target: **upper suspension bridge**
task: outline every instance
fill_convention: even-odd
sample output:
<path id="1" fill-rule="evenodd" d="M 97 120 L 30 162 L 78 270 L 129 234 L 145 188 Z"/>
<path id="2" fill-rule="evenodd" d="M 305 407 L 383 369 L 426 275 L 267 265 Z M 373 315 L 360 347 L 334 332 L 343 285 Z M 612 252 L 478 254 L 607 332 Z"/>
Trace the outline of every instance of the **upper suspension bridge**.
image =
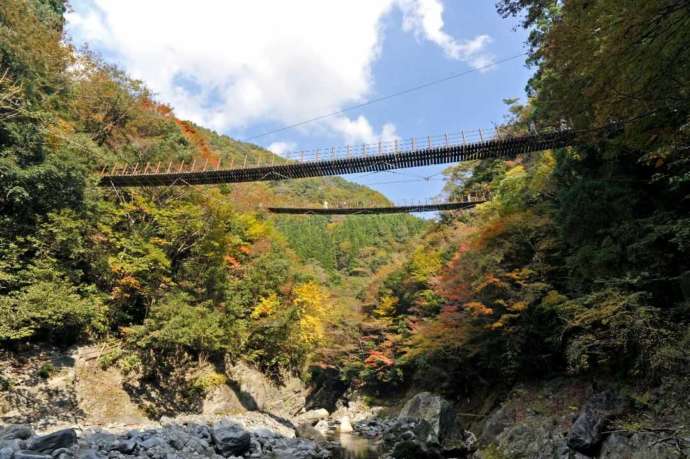
<path id="1" fill-rule="evenodd" d="M 516 134 L 506 129 L 494 128 L 486 130 L 464 131 L 432 137 L 415 138 L 316 150 L 295 154 L 285 157 L 274 155 L 262 164 L 259 155 L 254 164 L 246 155 L 242 161 L 230 161 L 226 165 L 219 161 L 215 164 L 191 162 L 124 165 L 115 165 L 109 170 L 103 169 L 99 185 L 110 187 L 145 187 L 199 185 L 282 180 L 372 172 L 484 159 L 508 159 L 520 154 L 562 147 L 576 144 L 582 132 L 568 129 L 553 130 L 539 133 Z"/>

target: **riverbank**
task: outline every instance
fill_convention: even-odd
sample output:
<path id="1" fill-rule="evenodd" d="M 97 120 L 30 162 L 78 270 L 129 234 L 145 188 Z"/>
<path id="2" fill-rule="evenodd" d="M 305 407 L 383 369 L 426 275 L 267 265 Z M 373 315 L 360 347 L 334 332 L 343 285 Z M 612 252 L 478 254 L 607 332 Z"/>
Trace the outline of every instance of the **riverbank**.
<path id="1" fill-rule="evenodd" d="M 160 390 L 141 397 L 145 383 L 130 380 L 116 368 L 98 365 L 100 346 L 83 346 L 68 349 L 29 347 L 20 352 L 3 351 L 0 357 L 0 459 L 95 458 L 151 458 L 200 457 L 373 459 L 378 457 L 413 458 L 473 458 L 477 459 L 528 458 L 677 458 L 690 456 L 690 406 L 687 398 L 688 382 L 682 378 L 668 378 L 653 389 L 642 389 L 620 382 L 563 377 L 517 384 L 506 390 L 479 391 L 463 400 L 449 400 L 422 388 L 382 400 L 371 399 L 350 390 L 339 394 L 324 394 L 324 387 L 309 387 L 296 378 L 285 378 L 278 384 L 245 362 L 226 366 L 221 382 L 198 394 L 197 402 L 175 405 L 177 395 Z M 153 412 L 168 412 L 172 415 L 150 416 Z M 191 406 L 197 411 L 182 411 Z"/>

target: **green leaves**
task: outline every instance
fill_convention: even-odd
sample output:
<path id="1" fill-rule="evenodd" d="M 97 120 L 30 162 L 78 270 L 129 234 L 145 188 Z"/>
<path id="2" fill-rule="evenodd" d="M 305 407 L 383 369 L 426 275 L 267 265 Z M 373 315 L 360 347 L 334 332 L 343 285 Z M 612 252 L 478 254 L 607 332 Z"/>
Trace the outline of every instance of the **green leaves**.
<path id="1" fill-rule="evenodd" d="M 4 318 L 0 325 L 0 341 L 9 340 L 19 340 L 29 338 L 39 338 L 58 341 L 63 344 L 70 343 L 87 335 L 95 336 L 105 331 L 105 311 L 102 303 L 92 291 L 81 292 L 64 281 L 57 279 L 53 281 L 39 281 L 10 296 L 0 297 L 0 315 Z"/>

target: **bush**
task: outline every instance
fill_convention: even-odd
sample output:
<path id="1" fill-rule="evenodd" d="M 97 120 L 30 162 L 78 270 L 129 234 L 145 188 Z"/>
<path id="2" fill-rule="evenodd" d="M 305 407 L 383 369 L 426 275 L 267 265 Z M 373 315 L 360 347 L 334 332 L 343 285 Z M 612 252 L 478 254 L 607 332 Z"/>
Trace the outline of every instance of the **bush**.
<path id="1" fill-rule="evenodd" d="M 0 314 L 4 319 L 0 324 L 0 341 L 11 341 L 32 338 L 39 338 L 58 341 L 62 344 L 71 343 L 82 337 L 91 337 L 105 331 L 105 321 L 104 310 L 99 299 L 92 295 L 82 296 L 77 289 L 62 281 L 40 281 L 25 288 L 13 296 L 0 298 Z"/>
<path id="2" fill-rule="evenodd" d="M 38 369 L 37 375 L 43 379 L 48 379 L 51 375 L 55 373 L 56 369 L 52 363 L 49 362 L 44 364 Z"/>
<path id="3" fill-rule="evenodd" d="M 179 294 L 165 297 L 161 303 L 152 307 L 148 317 L 141 326 L 131 327 L 130 332 L 130 341 L 142 349 L 165 350 L 172 350 L 181 349 L 193 353 L 214 353 L 231 349 L 235 340 L 226 315 L 206 304 L 193 305 L 187 295 Z"/>

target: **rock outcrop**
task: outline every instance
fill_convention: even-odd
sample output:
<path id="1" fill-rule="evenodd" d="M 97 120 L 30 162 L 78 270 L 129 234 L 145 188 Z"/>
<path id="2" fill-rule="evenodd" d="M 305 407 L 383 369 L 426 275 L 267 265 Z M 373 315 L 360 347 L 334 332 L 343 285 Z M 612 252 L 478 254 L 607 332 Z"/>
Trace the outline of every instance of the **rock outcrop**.
<path id="1" fill-rule="evenodd" d="M 629 405 L 627 400 L 610 391 L 600 393 L 596 394 L 586 403 L 569 431 L 567 443 L 569 447 L 578 452 L 586 455 L 593 456 L 597 453 L 602 441 L 604 437 L 604 429 L 612 418 L 621 415 Z"/>
<path id="2" fill-rule="evenodd" d="M 452 406 L 448 401 L 437 395 L 432 394 L 428 392 L 420 392 L 406 402 L 399 415 L 399 419 L 417 419 L 426 421 L 431 427 L 430 437 L 427 441 L 435 441 L 441 443 L 450 436 L 455 427 L 455 414 Z"/>
<path id="3" fill-rule="evenodd" d="M 290 417 L 295 415 L 304 409 L 307 393 L 307 388 L 299 379 L 290 375 L 285 375 L 280 383 L 272 381 L 258 370 L 243 362 L 232 363 L 226 362 L 226 372 L 231 385 L 243 406 L 248 410 L 257 410 L 271 413 L 279 416 Z"/>

